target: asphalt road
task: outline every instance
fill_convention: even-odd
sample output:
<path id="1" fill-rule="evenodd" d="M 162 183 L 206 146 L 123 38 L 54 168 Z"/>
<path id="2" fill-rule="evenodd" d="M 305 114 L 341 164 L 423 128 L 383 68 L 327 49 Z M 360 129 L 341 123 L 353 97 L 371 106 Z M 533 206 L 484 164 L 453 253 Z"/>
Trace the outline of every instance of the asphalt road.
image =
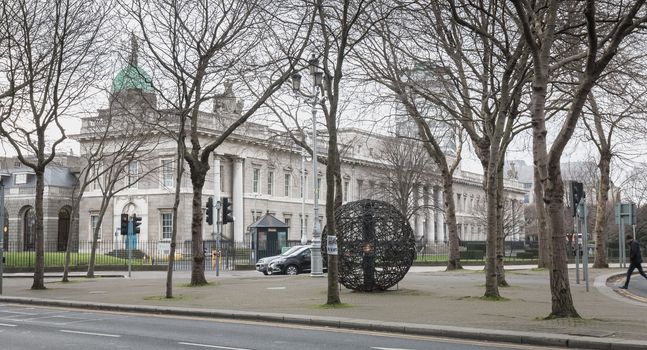
<path id="1" fill-rule="evenodd" d="M 478 350 L 495 349 L 550 349 L 545 347 L 490 343 L 485 344 L 472 341 L 371 332 L 247 322 L 135 314 L 126 314 L 24 306 L 9 304 L 0 304 L 0 346 L 3 350 L 24 349 L 135 349 L 139 350 L 156 349 L 222 349 L 227 350 L 302 349 L 312 350 L 323 349 L 404 350 L 431 350 L 436 349 L 459 350 L 474 349 Z"/>

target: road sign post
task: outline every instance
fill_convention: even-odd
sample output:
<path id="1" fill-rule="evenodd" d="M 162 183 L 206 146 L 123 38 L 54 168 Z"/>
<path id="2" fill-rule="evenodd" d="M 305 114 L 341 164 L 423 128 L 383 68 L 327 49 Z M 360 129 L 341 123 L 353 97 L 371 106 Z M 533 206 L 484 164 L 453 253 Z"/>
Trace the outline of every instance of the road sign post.
<path id="1" fill-rule="evenodd" d="M 132 256 L 131 249 L 131 243 L 134 227 L 133 229 L 134 225 L 132 218 L 128 223 L 127 236 L 127 240 L 128 260 L 128 276 L 130 279 L 131 275 L 132 267 L 131 260 Z"/>
<path id="2" fill-rule="evenodd" d="M 336 236 L 327 236 L 327 254 L 330 255 L 338 255 L 337 238 Z"/>
<path id="3" fill-rule="evenodd" d="M 618 239 L 619 251 L 619 263 L 620 267 L 626 267 L 625 237 L 625 224 L 629 224 L 633 225 L 635 231 L 636 217 L 636 205 L 633 203 L 617 203 L 615 209 L 615 223 L 619 225 L 619 235 Z M 635 232 L 634 237 L 635 239 Z"/>
<path id="4" fill-rule="evenodd" d="M 583 216 L 581 223 L 582 238 L 583 252 L 583 277 L 585 281 L 586 291 L 589 292 L 589 284 L 588 265 L 589 261 L 588 256 L 588 239 L 587 216 L 587 210 L 585 198 L 584 197 L 580 203 L 582 216 Z"/>

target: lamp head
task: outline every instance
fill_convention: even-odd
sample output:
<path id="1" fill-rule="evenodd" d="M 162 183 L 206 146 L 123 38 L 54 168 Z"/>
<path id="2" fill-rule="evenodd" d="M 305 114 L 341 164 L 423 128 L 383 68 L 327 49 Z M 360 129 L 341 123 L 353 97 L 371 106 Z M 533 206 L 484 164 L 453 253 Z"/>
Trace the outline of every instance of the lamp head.
<path id="1" fill-rule="evenodd" d="M 314 52 L 311 56 L 311 57 L 308 62 L 309 62 L 309 70 L 310 74 L 314 76 L 315 74 L 318 70 L 318 60 L 315 55 Z"/>
<path id="2" fill-rule="evenodd" d="M 295 94 L 296 94 L 300 91 L 301 81 L 301 76 L 298 72 L 294 72 L 291 77 L 292 81 L 292 89 Z"/>
<path id="3" fill-rule="evenodd" d="M 322 90 L 323 90 L 323 72 L 319 71 L 316 71 L 314 74 L 314 84 Z"/>

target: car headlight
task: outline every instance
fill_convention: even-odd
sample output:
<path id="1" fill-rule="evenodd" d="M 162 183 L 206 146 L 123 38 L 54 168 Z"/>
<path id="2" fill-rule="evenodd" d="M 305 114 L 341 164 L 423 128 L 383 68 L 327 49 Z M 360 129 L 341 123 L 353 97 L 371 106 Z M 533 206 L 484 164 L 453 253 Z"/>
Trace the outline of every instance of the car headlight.
<path id="1" fill-rule="evenodd" d="M 276 260 L 275 260 L 271 263 L 272 265 L 281 264 L 285 262 L 285 259 L 278 259 Z"/>
<path id="2" fill-rule="evenodd" d="M 256 262 L 259 264 L 264 264 L 265 263 L 265 259 L 260 259 Z"/>

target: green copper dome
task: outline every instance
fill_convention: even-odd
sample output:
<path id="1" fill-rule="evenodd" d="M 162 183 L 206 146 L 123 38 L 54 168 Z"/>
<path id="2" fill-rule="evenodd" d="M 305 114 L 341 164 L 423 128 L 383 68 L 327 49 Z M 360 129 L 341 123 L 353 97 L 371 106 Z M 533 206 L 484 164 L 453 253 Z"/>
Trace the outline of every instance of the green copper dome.
<path id="1" fill-rule="evenodd" d="M 140 89 L 146 92 L 152 92 L 153 90 L 152 81 L 148 73 L 135 65 L 130 64 L 118 72 L 112 83 L 112 91 L 116 92 L 128 89 Z"/>

